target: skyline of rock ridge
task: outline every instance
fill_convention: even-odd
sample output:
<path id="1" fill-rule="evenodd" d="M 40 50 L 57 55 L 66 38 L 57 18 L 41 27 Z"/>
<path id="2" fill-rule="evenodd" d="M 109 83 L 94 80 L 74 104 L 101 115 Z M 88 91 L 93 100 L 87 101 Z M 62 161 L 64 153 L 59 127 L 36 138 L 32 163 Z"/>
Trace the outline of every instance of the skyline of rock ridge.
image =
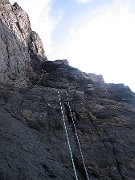
<path id="1" fill-rule="evenodd" d="M 135 94 L 128 87 L 121 84 L 109 84 L 105 83 L 102 75 L 83 72 L 76 68 L 70 66 L 67 60 L 62 60 L 48 61 L 44 51 L 42 43 L 37 33 L 31 30 L 30 22 L 27 13 L 17 4 L 11 5 L 8 0 L 0 0 L 0 180 L 50 180 L 54 179 L 59 180 L 73 180 L 77 176 L 79 180 L 84 180 L 88 179 L 97 180 L 135 180 Z M 70 155 L 69 143 L 72 151 L 72 161 Z M 79 146 L 77 136 L 79 137 L 80 144 Z M 67 132 L 69 139 L 67 142 Z M 77 170 L 75 176 L 74 170 Z M 67 129 L 65 132 L 65 125 Z M 81 150 L 77 147 L 81 147 Z"/>
<path id="2" fill-rule="evenodd" d="M 29 77 L 30 71 L 32 74 L 32 64 L 36 61 L 42 62 L 48 59 L 46 58 L 42 42 L 39 36 L 36 32 L 32 31 L 30 21 L 28 16 L 26 12 L 16 3 L 12 5 L 10 3 L 8 0 L 6 1 L 2 0 L 0 4 L 0 51 L 1 55 L 0 59 L 1 65 L 0 70 L 1 78 L 0 76 L 0 81 L 10 83 L 17 84 L 15 85 L 20 86 L 21 84 L 26 86 L 29 81 Z"/>

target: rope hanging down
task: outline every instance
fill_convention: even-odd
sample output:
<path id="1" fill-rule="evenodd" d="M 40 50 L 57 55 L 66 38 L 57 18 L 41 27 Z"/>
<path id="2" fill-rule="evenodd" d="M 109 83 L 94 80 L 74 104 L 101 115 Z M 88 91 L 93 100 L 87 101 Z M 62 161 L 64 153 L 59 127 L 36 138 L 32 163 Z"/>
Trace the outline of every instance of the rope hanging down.
<path id="1" fill-rule="evenodd" d="M 71 118 L 73 125 L 75 133 L 75 134 L 77 141 L 79 149 L 83 163 L 84 168 L 87 179 L 87 180 L 91 180 L 89 178 L 88 171 L 87 170 L 85 161 L 84 156 L 82 151 L 81 146 L 80 140 L 78 135 L 77 130 L 75 123 L 75 121 L 74 121 L 76 118 L 74 113 L 71 109 L 71 107 L 69 101 L 69 100 L 67 101 L 67 105 L 68 105 L 71 116 Z M 69 98 L 69 96 L 67 92 L 67 99 L 70 99 Z"/>
<path id="2" fill-rule="evenodd" d="M 63 122 L 66 135 L 68 145 L 71 159 L 73 168 L 74 170 L 74 172 L 76 180 L 78 180 L 77 172 L 76 169 L 73 157 L 73 155 L 70 143 L 69 138 L 68 131 L 66 125 L 64 112 L 62 104 L 61 99 L 60 91 L 58 89 L 57 93 L 58 91 L 58 98 L 61 110 L 62 116 L 62 118 Z"/>

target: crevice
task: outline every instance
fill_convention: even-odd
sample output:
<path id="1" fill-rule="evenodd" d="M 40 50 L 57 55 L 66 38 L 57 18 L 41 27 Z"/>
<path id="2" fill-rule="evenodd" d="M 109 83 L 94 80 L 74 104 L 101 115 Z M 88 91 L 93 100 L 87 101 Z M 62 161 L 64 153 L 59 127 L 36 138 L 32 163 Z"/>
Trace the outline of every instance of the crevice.
<path id="1" fill-rule="evenodd" d="M 68 123 L 71 124 L 72 122 L 72 120 L 71 113 L 67 104 L 68 103 L 64 103 L 65 114 L 67 117 Z"/>
<path id="2" fill-rule="evenodd" d="M 78 160 L 75 156 L 73 157 L 74 159 L 75 166 L 79 174 L 83 179 L 84 177 L 84 180 L 86 180 L 87 179 L 86 174 L 84 169 L 83 164 L 80 163 L 79 158 Z"/>
<path id="3" fill-rule="evenodd" d="M 42 168 L 46 171 L 45 172 L 50 178 L 55 179 L 58 177 L 52 172 L 51 172 L 46 164 L 41 164 Z"/>

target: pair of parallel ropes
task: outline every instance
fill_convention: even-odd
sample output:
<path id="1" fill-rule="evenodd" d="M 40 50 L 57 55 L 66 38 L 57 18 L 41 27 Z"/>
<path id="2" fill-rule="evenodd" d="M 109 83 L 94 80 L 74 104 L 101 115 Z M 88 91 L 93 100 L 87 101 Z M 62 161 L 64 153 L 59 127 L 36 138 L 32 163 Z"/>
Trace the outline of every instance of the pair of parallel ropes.
<path id="1" fill-rule="evenodd" d="M 68 146 L 71 160 L 74 172 L 75 178 L 77 180 L 78 180 L 78 177 L 76 168 L 73 156 L 72 148 L 70 142 L 68 130 L 67 131 L 66 119 L 63 106 L 62 104 L 61 95 L 59 90 L 57 90 L 59 103 L 61 110 L 62 119 L 63 123 L 66 136 Z M 80 154 L 82 159 L 83 165 L 85 171 L 86 179 L 88 180 L 92 180 L 89 177 L 89 176 L 86 165 L 84 157 L 81 146 L 80 140 L 78 135 L 76 126 L 75 121 L 76 118 L 74 113 L 71 109 L 70 102 L 69 104 L 68 98 L 69 96 L 67 92 L 66 93 L 67 99 L 67 103 L 70 113 L 73 126 L 75 134 L 77 141 Z"/>
<path id="2" fill-rule="evenodd" d="M 77 180 L 79 180 L 78 177 L 76 168 L 73 157 L 73 154 L 70 142 L 68 130 L 67 131 L 66 118 L 64 113 L 64 109 L 62 104 L 61 95 L 59 90 L 55 88 L 52 89 L 55 89 L 57 91 L 58 95 L 59 104 L 61 109 L 62 119 L 63 123 L 66 136 L 68 146 L 71 160 L 74 172 L 75 178 Z M 87 169 L 84 157 L 81 146 L 80 140 L 78 135 L 77 130 L 75 123 L 75 119 L 76 119 L 74 112 L 71 109 L 71 107 L 69 101 L 67 101 L 67 103 L 70 113 L 72 122 L 74 129 L 75 134 L 77 141 L 79 149 L 80 154 L 82 159 L 83 165 L 85 171 L 86 179 L 89 180 L 93 180 L 91 179 L 90 179 Z M 35 86 L 39 84 L 43 77 L 45 73 L 44 71 L 42 75 L 39 79 L 36 85 Z M 69 96 L 67 92 L 66 91 L 67 100 Z"/>

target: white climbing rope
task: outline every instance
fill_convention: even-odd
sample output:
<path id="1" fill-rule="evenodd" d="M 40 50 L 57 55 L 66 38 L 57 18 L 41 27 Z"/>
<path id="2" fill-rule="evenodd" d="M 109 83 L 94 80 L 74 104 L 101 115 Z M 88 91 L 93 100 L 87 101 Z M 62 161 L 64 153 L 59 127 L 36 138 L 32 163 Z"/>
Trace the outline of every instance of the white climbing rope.
<path id="1" fill-rule="evenodd" d="M 45 71 L 43 71 L 43 72 L 37 83 L 36 82 L 35 86 L 39 85 L 39 84 L 43 78 L 45 74 Z"/>
<path id="2" fill-rule="evenodd" d="M 61 110 L 62 116 L 62 118 L 63 122 L 66 135 L 68 145 L 71 159 L 73 167 L 76 180 L 78 180 L 77 172 L 76 169 L 73 157 L 73 155 L 70 143 L 69 138 L 67 127 L 66 125 L 64 112 L 61 99 L 60 91 L 58 89 L 57 93 L 58 91 L 58 98 Z"/>
<path id="3" fill-rule="evenodd" d="M 74 120 L 76 119 L 74 112 L 71 110 L 71 107 L 68 99 L 67 101 L 67 105 L 68 105 L 71 116 L 72 121 L 75 133 L 78 145 L 81 156 L 83 163 L 84 168 L 87 179 L 88 180 L 90 180 L 86 165 L 84 157 L 82 150 L 80 141 L 77 131 L 76 125 Z M 67 92 L 66 91 L 67 96 L 67 100 L 69 97 L 69 96 Z"/>

